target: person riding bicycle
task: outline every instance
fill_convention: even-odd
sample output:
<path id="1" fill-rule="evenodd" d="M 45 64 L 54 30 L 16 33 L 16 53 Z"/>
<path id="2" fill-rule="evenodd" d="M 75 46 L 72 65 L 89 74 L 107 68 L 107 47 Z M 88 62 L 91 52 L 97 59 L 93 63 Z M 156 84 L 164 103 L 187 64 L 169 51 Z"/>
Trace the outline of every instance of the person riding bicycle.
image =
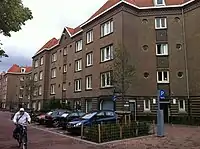
<path id="1" fill-rule="evenodd" d="M 29 124 L 31 123 L 31 119 L 30 115 L 26 112 L 25 112 L 24 108 L 20 108 L 20 110 L 16 113 L 15 114 L 13 120 L 13 121 L 16 126 L 16 127 L 13 132 L 13 137 L 16 139 L 18 139 L 18 135 L 20 131 L 20 127 L 18 126 L 22 125 L 20 126 L 25 126 L 26 128 L 28 122 Z"/>

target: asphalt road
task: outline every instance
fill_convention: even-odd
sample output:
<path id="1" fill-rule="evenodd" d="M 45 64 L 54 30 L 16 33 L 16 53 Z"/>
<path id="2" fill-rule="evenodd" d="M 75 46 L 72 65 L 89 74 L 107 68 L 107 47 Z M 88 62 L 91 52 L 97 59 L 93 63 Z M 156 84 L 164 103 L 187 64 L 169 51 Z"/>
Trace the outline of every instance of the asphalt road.
<path id="1" fill-rule="evenodd" d="M 149 137 L 131 139 L 103 145 L 98 145 L 90 144 L 59 134 L 52 133 L 51 131 L 55 132 L 55 130 L 49 130 L 45 128 L 34 126 L 33 128 L 32 126 L 28 127 L 28 134 L 29 140 L 28 145 L 28 149 L 103 149 L 101 148 L 108 149 L 200 149 L 200 127 L 182 126 L 177 126 L 165 125 L 165 137 L 159 138 L 155 136 L 147 136 Z M 12 132 L 14 128 L 12 121 L 10 121 L 10 113 L 6 112 L 0 112 L 0 149 L 18 149 L 16 141 L 12 137 Z"/>

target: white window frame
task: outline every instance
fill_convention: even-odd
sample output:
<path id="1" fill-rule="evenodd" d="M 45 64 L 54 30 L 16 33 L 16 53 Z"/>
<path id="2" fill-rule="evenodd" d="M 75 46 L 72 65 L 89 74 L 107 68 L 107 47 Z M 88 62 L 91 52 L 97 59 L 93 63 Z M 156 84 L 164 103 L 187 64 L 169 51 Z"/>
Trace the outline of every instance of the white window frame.
<path id="1" fill-rule="evenodd" d="M 43 78 L 43 71 L 40 71 L 39 76 L 39 80 L 42 80 Z"/>
<path id="2" fill-rule="evenodd" d="M 111 72 L 103 72 L 105 73 L 101 73 L 101 78 L 100 76 L 101 80 L 101 88 L 112 87 L 111 76 Z M 103 76 L 105 75 L 105 80 L 103 80 Z M 108 80 L 107 81 L 107 79 L 108 79 Z M 103 84 L 104 84 L 104 85 L 103 86 Z"/>
<path id="3" fill-rule="evenodd" d="M 37 68 L 38 66 L 38 60 L 36 60 L 34 64 L 34 67 Z"/>
<path id="4" fill-rule="evenodd" d="M 186 111 L 185 106 L 186 108 L 185 104 L 185 100 L 183 99 L 179 99 L 178 102 L 179 111 L 181 112 L 185 112 Z M 180 107 L 180 102 L 183 101 L 183 108 Z"/>
<path id="5" fill-rule="evenodd" d="M 20 81 L 24 81 L 24 77 L 20 77 Z"/>
<path id="6" fill-rule="evenodd" d="M 101 25 L 101 37 L 103 37 L 109 34 L 113 33 L 113 20 L 110 20 Z"/>
<path id="7" fill-rule="evenodd" d="M 67 55 L 67 48 L 66 46 L 63 50 L 63 54 L 64 56 Z"/>
<path id="8" fill-rule="evenodd" d="M 41 95 L 42 95 L 42 86 L 39 86 L 38 90 L 38 94 Z"/>
<path id="9" fill-rule="evenodd" d="M 51 71 L 51 78 L 56 78 L 56 68 L 53 68 Z"/>
<path id="10" fill-rule="evenodd" d="M 161 6 L 165 5 L 165 0 L 162 0 L 162 3 L 160 4 L 157 2 L 160 0 L 154 0 L 154 4 L 157 6 Z"/>
<path id="11" fill-rule="evenodd" d="M 67 64 L 64 64 L 63 67 L 63 72 L 66 73 L 67 71 Z"/>
<path id="12" fill-rule="evenodd" d="M 66 83 L 63 83 L 63 91 L 66 91 Z"/>
<path id="13" fill-rule="evenodd" d="M 166 44 L 163 43 L 158 44 L 156 44 L 156 55 L 159 56 L 168 55 L 168 44 L 164 43 Z M 158 51 L 158 47 L 160 44 L 161 47 L 161 52 L 159 55 Z"/>
<path id="14" fill-rule="evenodd" d="M 92 75 L 88 75 L 90 76 L 86 76 L 86 89 L 88 90 L 92 89 Z"/>
<path id="15" fill-rule="evenodd" d="M 88 44 L 92 42 L 93 40 L 93 30 L 91 30 L 87 32 L 86 35 L 86 43 Z"/>
<path id="16" fill-rule="evenodd" d="M 143 103 L 144 107 L 144 111 L 150 111 L 151 109 L 150 104 L 151 100 L 149 99 L 147 99 L 145 100 L 144 101 L 144 105 Z M 146 105 L 148 104 L 148 108 L 146 108 Z M 146 104 L 146 100 L 149 102 L 147 103 Z"/>
<path id="17" fill-rule="evenodd" d="M 103 48 L 101 48 L 101 62 L 105 62 L 113 59 L 113 45 L 108 45 L 110 46 L 107 46 Z"/>
<path id="18" fill-rule="evenodd" d="M 78 79 L 74 81 L 74 89 L 76 92 L 81 91 L 81 86 L 82 82 L 81 84 L 81 79 Z"/>
<path id="19" fill-rule="evenodd" d="M 75 63 L 75 71 L 77 72 L 82 70 L 82 59 L 78 59 L 80 60 L 76 60 Z"/>
<path id="20" fill-rule="evenodd" d="M 43 55 L 40 59 L 40 65 L 43 65 L 44 63 L 44 59 Z"/>
<path id="21" fill-rule="evenodd" d="M 75 43 L 75 52 L 81 51 L 83 47 L 82 40 L 82 39 L 78 41 Z"/>
<path id="22" fill-rule="evenodd" d="M 26 68 L 21 68 L 21 73 L 25 73 L 26 72 Z"/>
<path id="23" fill-rule="evenodd" d="M 34 80 L 35 82 L 38 81 L 38 76 L 36 72 L 34 75 Z"/>
<path id="24" fill-rule="evenodd" d="M 157 71 L 157 83 L 169 83 L 170 78 L 169 73 L 169 71 L 165 70 L 161 71 Z M 163 73 L 162 74 L 162 80 L 160 82 L 159 77 L 159 72 Z M 167 74 L 167 80 L 164 80 L 164 75 L 165 71 Z"/>
<path id="25" fill-rule="evenodd" d="M 55 84 L 51 84 L 50 89 L 51 96 L 52 95 L 56 94 L 55 93 Z"/>
<path id="26" fill-rule="evenodd" d="M 53 53 L 51 58 L 52 62 L 53 62 L 57 61 L 57 53 L 55 53 L 57 52 Z"/>
<path id="27" fill-rule="evenodd" d="M 167 18 L 161 17 L 163 18 L 155 18 L 155 29 L 166 29 L 167 27 Z M 164 19 L 164 26 L 162 26 L 162 19 Z M 157 22 L 159 21 L 159 26 L 157 26 Z"/>
<path id="28" fill-rule="evenodd" d="M 86 56 L 86 66 L 92 66 L 93 64 L 93 53 L 91 52 L 89 53 L 87 53 Z"/>

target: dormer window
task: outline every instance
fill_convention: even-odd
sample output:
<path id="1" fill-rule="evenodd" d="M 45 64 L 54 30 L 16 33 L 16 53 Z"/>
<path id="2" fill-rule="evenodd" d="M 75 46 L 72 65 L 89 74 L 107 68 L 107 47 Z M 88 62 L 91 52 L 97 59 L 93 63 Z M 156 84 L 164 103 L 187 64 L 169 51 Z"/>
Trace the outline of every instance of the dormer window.
<path id="1" fill-rule="evenodd" d="M 155 5 L 165 5 L 165 1 L 163 0 L 154 0 Z"/>
<path id="2" fill-rule="evenodd" d="M 26 69 L 27 68 L 21 68 L 21 73 L 25 73 Z"/>

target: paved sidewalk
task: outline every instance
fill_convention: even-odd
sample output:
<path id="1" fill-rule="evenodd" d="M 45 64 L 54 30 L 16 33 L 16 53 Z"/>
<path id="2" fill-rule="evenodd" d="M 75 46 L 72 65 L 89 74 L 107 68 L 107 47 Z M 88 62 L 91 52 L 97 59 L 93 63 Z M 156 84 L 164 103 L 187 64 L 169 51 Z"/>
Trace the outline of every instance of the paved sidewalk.
<path id="1" fill-rule="evenodd" d="M 200 127 L 175 126 L 166 125 L 165 128 L 166 136 L 161 138 L 154 136 L 137 139 L 133 139 L 126 141 L 122 141 L 110 144 L 104 145 L 94 145 L 85 143 L 81 141 L 81 142 L 74 139 L 63 136 L 29 127 L 28 131 L 29 137 L 29 144 L 28 148 L 31 149 L 103 149 L 101 148 L 108 149 L 200 149 Z M 10 114 L 6 112 L 0 112 L 0 149 L 17 149 L 17 145 L 16 141 L 12 137 L 12 130 L 14 129 L 14 125 L 12 123 L 9 119 L 10 118 Z"/>

